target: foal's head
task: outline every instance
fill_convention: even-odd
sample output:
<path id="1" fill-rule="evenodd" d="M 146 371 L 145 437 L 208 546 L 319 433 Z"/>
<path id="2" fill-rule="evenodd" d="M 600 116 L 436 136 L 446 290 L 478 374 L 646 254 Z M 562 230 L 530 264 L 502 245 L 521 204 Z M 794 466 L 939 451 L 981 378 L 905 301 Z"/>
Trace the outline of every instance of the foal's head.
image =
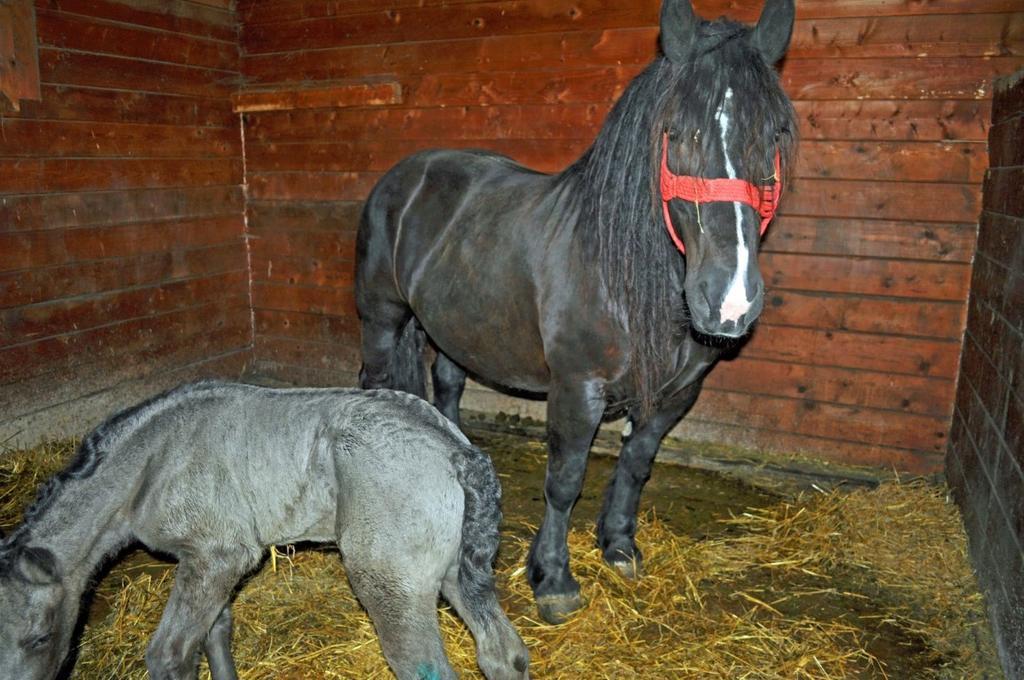
<path id="1" fill-rule="evenodd" d="M 794 143 L 795 115 L 772 67 L 787 50 L 795 15 L 793 0 L 768 0 L 758 23 L 752 28 L 723 18 L 709 23 L 695 16 L 689 0 L 665 0 L 661 21 L 661 39 L 666 58 L 677 75 L 678 87 L 666 97 L 657 146 L 659 161 L 663 150 L 670 173 L 708 180 L 730 179 L 747 181 L 759 191 L 776 183 L 776 153 L 786 169 Z M 685 249 L 687 273 L 684 286 L 692 325 L 697 331 L 714 336 L 739 337 L 747 332 L 763 308 L 764 285 L 757 262 L 762 215 L 749 203 L 727 200 L 700 202 L 672 197 L 665 212 Z"/>
<path id="2" fill-rule="evenodd" d="M 53 555 L 46 549 L 22 545 L 7 545 L 0 541 L 0 678 L 17 678 L 21 680 L 48 680 L 57 676 L 67 653 L 76 622 L 78 601 L 66 591 Z"/>

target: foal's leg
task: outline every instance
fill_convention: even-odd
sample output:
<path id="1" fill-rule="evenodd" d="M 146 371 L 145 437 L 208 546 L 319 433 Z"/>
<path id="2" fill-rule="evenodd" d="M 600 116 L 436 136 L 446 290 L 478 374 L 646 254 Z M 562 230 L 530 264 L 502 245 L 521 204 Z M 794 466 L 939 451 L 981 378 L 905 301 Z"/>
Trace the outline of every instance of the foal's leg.
<path id="1" fill-rule="evenodd" d="M 201 648 L 215 622 L 225 609 L 234 588 L 243 575 L 254 566 L 254 562 L 247 554 L 221 553 L 215 556 L 205 553 L 200 557 L 182 560 L 177 567 L 174 585 L 159 625 L 147 648 L 146 664 L 152 680 L 189 680 L 196 677 Z"/>
<path id="2" fill-rule="evenodd" d="M 676 397 L 666 404 L 647 421 L 634 427 L 633 431 L 625 440 L 612 479 L 607 488 L 603 508 L 597 524 L 597 540 L 606 562 L 628 577 L 638 577 L 642 555 L 635 542 L 636 522 L 639 499 L 643 486 L 649 479 L 654 459 L 663 436 L 692 406 L 700 391 L 701 385 L 699 381 L 684 388 Z"/>
<path id="3" fill-rule="evenodd" d="M 237 680 L 237 675 L 230 648 L 233 624 L 232 623 L 231 606 L 229 602 L 224 606 L 208 632 L 204 646 L 205 651 L 209 665 L 212 680 Z"/>
<path id="4" fill-rule="evenodd" d="M 528 678 L 529 655 L 525 645 L 499 604 L 493 584 L 488 588 L 470 586 L 464 589 L 459 577 L 459 566 L 457 562 L 452 564 L 442 584 L 441 591 L 445 598 L 453 607 L 470 630 L 476 643 L 478 665 L 488 680 L 520 680 Z"/>
<path id="5" fill-rule="evenodd" d="M 362 560 L 346 554 L 345 559 L 346 569 L 354 592 L 372 620 L 387 662 L 399 680 L 454 680 L 456 676 L 445 655 L 437 615 L 438 582 L 430 586 L 414 574 L 391 573 L 389 565 L 375 564 L 373 568 L 361 568 Z"/>
<path id="6" fill-rule="evenodd" d="M 560 623 L 570 613 L 581 607 L 579 585 L 570 572 L 567 539 L 571 511 L 581 491 L 589 448 L 606 407 L 601 381 L 592 381 L 554 384 L 548 394 L 548 458 L 545 485 L 546 508 L 542 524 L 532 544 L 528 558 L 527 576 L 534 593 L 541 618 L 551 623 Z"/>
<path id="7" fill-rule="evenodd" d="M 443 353 L 438 350 L 436 359 L 432 367 L 432 373 L 435 407 L 457 426 L 461 427 L 459 411 L 459 403 L 465 386 L 466 372 Z"/>

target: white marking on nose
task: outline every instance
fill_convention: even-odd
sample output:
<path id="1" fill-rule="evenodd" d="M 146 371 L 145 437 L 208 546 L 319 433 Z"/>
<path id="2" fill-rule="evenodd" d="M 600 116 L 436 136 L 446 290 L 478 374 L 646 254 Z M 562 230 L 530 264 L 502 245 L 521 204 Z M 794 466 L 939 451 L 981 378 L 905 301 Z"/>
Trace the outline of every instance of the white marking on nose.
<path id="1" fill-rule="evenodd" d="M 742 227 L 741 203 L 733 201 L 737 240 L 737 264 L 720 309 L 719 316 L 721 321 L 738 321 L 742 315 L 750 309 L 752 301 L 747 299 L 746 283 L 749 254 L 749 250 L 745 242 Z M 733 95 L 731 88 L 727 88 L 724 95 L 724 100 L 718 109 L 716 117 L 719 123 L 723 152 L 727 174 L 730 179 L 736 179 L 736 172 L 728 153 L 728 137 L 730 122 L 729 109 Z"/>

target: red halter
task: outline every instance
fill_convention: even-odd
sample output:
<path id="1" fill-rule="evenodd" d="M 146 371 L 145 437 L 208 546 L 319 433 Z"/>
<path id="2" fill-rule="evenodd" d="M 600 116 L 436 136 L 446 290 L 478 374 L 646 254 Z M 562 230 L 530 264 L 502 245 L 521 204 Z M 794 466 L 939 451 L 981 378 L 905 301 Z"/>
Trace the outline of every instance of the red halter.
<path id="1" fill-rule="evenodd" d="M 744 180 L 724 178 L 709 180 L 693 176 L 677 175 L 668 168 L 667 159 L 668 136 L 665 132 L 663 139 L 660 178 L 660 189 L 665 223 L 670 236 L 680 252 L 685 252 L 685 247 L 675 230 L 670 219 L 668 204 L 671 199 L 680 199 L 698 204 L 709 202 L 739 202 L 749 205 L 755 209 L 761 217 L 760 233 L 762 237 L 776 212 L 782 192 L 782 184 L 780 166 L 780 155 L 777 149 L 774 159 L 774 184 L 760 188 Z"/>

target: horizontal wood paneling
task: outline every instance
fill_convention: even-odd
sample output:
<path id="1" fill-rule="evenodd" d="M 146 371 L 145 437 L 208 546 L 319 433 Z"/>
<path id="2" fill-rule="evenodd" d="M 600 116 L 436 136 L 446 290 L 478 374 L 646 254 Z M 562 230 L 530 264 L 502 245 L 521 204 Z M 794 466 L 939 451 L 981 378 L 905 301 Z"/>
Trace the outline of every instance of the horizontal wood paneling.
<path id="1" fill-rule="evenodd" d="M 32 431 L 46 435 L 45 414 L 63 418 L 53 431 L 80 430 L 96 422 L 78 422 L 73 404 L 79 398 L 116 407 L 118 395 L 145 393 L 145 385 L 166 386 L 168 376 L 200 371 L 199 366 L 240 368 L 251 349 L 248 260 L 245 246 L 241 132 L 229 100 L 240 80 L 236 17 L 231 9 L 182 0 L 39 0 L 36 4 L 42 101 L 28 102 L 17 112 L 0 103 L 0 432 L 32 422 Z"/>
<path id="2" fill-rule="evenodd" d="M 801 153 L 778 218 L 763 243 L 762 269 L 769 291 L 761 325 L 738 358 L 715 370 L 685 432 L 701 438 L 798 449 L 826 457 L 934 470 L 946 438 L 985 170 L 993 77 L 1024 65 L 1024 8 L 1012 0 L 935 0 L 925 3 L 884 0 L 803 0 L 782 77 L 800 119 Z M 624 3 L 559 0 L 393 0 L 384 6 L 360 0 L 241 0 L 243 71 L 247 87 L 258 89 L 314 88 L 387 76 L 402 86 L 403 102 L 382 106 L 345 106 L 244 114 L 258 363 L 269 370 L 310 379 L 310 365 L 335 376 L 351 376 L 356 365 L 343 364 L 327 348 L 348 346 L 357 327 L 352 308 L 352 240 L 360 202 L 381 173 L 407 154 L 428 147 L 481 147 L 501 152 L 542 171 L 558 171 L 586 150 L 625 84 L 656 54 L 658 0 Z M 726 14 L 750 22 L 761 12 L 761 0 L 696 0 L 703 16 Z M 1010 173 L 991 182 L 1013 183 Z"/>

